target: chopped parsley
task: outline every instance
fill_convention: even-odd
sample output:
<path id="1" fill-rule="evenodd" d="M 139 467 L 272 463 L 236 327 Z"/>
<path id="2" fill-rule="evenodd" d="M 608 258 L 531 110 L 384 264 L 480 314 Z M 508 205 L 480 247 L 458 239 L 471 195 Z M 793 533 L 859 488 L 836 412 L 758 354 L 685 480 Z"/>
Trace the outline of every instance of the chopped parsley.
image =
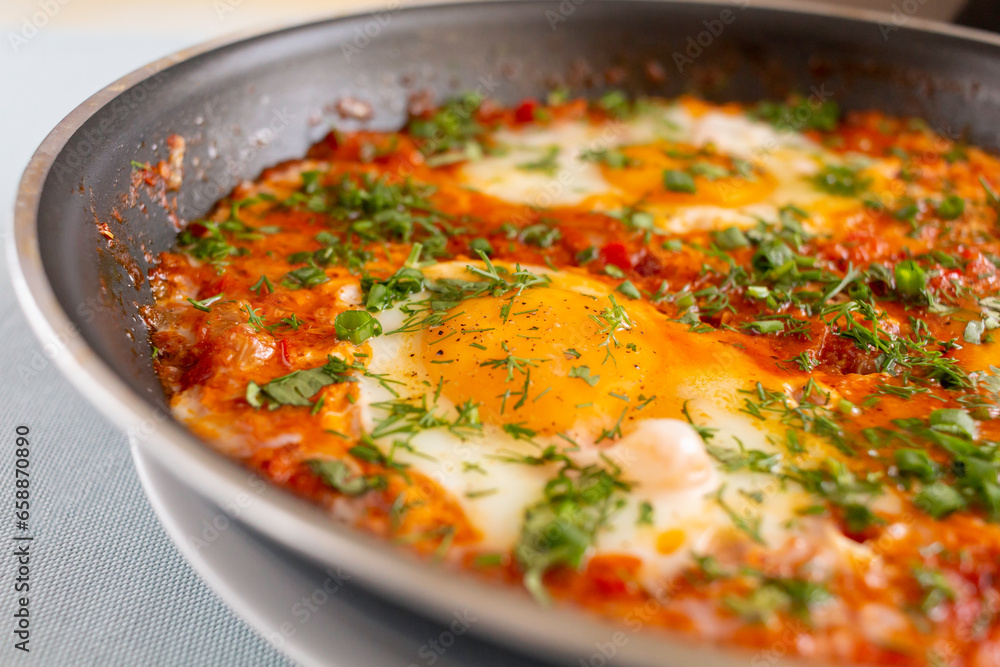
<path id="1" fill-rule="evenodd" d="M 602 95 L 596 102 L 596 106 L 613 118 L 622 119 L 626 118 L 633 113 L 635 106 L 629 98 L 626 93 L 619 90 L 610 90 Z"/>
<path id="2" fill-rule="evenodd" d="M 336 357 L 329 356 L 326 365 L 306 370 L 299 370 L 260 385 L 252 381 L 248 383 L 245 395 L 246 402 L 254 408 L 268 407 L 273 409 L 281 405 L 298 406 L 312 406 L 311 397 L 327 385 L 348 382 L 356 382 L 357 378 L 350 371 L 364 369 L 359 363 L 351 365 Z"/>
<path id="3" fill-rule="evenodd" d="M 332 227 L 346 234 L 343 240 L 329 233 L 317 238 L 331 250 L 322 250 L 332 258 L 338 256 L 345 265 L 350 265 L 356 243 L 393 241 L 406 243 L 421 240 L 425 254 L 440 255 L 446 243 L 446 217 L 435 209 L 428 199 L 435 188 L 408 180 L 397 182 L 388 176 L 374 176 L 366 173 L 360 176 L 345 175 L 331 185 L 321 185 L 318 172 L 304 172 L 302 188 L 283 203 L 287 206 L 327 216 Z"/>
<path id="4" fill-rule="evenodd" d="M 273 285 L 266 275 L 262 274 L 257 282 L 249 288 L 251 291 L 260 296 L 262 291 L 266 294 L 270 294 L 274 292 L 274 287 Z"/>
<path id="5" fill-rule="evenodd" d="M 804 620 L 808 620 L 811 612 L 814 608 L 830 600 L 832 596 L 827 587 L 823 584 L 800 578 L 771 577 L 758 575 L 757 580 L 748 595 L 744 597 L 729 596 L 724 599 L 724 604 L 733 612 L 749 623 L 767 623 L 778 612 L 787 613 Z"/>
<path id="6" fill-rule="evenodd" d="M 421 150 L 427 158 L 428 165 L 433 167 L 451 164 L 477 158 L 484 153 L 478 138 L 484 133 L 484 129 L 477 119 L 477 113 L 483 100 L 482 96 L 476 93 L 472 93 L 448 100 L 428 116 L 411 118 L 406 127 L 410 134 L 421 141 Z"/>
<path id="7" fill-rule="evenodd" d="M 580 154 L 580 159 L 584 161 L 589 161 L 602 163 L 613 169 L 621 169 L 638 166 L 639 162 L 629 157 L 621 151 L 616 149 L 589 149 L 583 150 Z"/>
<path id="8" fill-rule="evenodd" d="M 205 220 L 195 222 L 204 232 L 197 236 L 190 226 L 178 235 L 178 246 L 187 254 L 195 258 L 220 266 L 227 264 L 226 260 L 230 257 L 240 254 L 240 250 L 228 242 L 219 224 Z"/>
<path id="9" fill-rule="evenodd" d="M 314 265 L 309 265 L 287 272 L 281 282 L 281 286 L 291 289 L 309 289 L 329 281 L 329 277 L 324 270 Z"/>
<path id="10" fill-rule="evenodd" d="M 310 469 L 328 486 L 348 496 L 359 496 L 371 490 L 385 488 L 385 478 L 381 476 L 351 476 L 351 471 L 345 463 L 339 460 L 325 460 L 313 459 L 306 462 Z"/>
<path id="11" fill-rule="evenodd" d="M 629 330 L 635 325 L 623 307 L 617 303 L 614 295 L 608 295 L 611 306 L 605 307 L 599 315 L 589 315 L 590 319 L 600 326 L 599 334 L 605 336 L 605 340 L 599 346 L 608 348 L 605 362 L 612 357 L 611 344 L 617 349 L 620 345 L 616 335 L 619 330 Z"/>
<path id="12" fill-rule="evenodd" d="M 211 312 L 211 305 L 222 299 L 224 295 L 222 292 L 218 294 L 201 300 L 196 300 L 189 297 L 186 300 L 196 309 L 203 312 Z"/>
<path id="13" fill-rule="evenodd" d="M 524 569 L 524 585 L 539 602 L 548 603 L 549 597 L 543 582 L 544 573 L 556 567 L 579 567 L 585 554 L 593 544 L 599 532 L 623 503 L 621 493 L 629 490 L 630 486 L 619 478 L 619 471 L 615 468 L 608 469 L 595 465 L 579 468 L 563 456 L 563 466 L 558 475 L 546 484 L 543 498 L 526 510 L 520 537 L 514 551 L 517 562 Z"/>
<path id="14" fill-rule="evenodd" d="M 415 244 L 405 264 L 391 276 L 383 280 L 376 280 L 366 273 L 363 277 L 360 284 L 362 289 L 365 306 L 369 312 L 377 312 L 391 308 L 397 303 L 406 299 L 411 295 L 424 290 L 424 277 L 418 267 L 422 244 Z"/>
<path id="15" fill-rule="evenodd" d="M 779 129 L 789 129 L 797 131 L 811 130 L 834 131 L 839 126 L 840 110 L 837 104 L 832 101 L 820 101 L 809 98 L 795 97 L 787 103 L 760 102 L 749 114 L 770 123 Z"/>
<path id="16" fill-rule="evenodd" d="M 651 503 L 647 501 L 642 501 L 639 506 L 639 514 L 637 520 L 637 525 L 653 525 L 654 521 L 654 509 Z"/>
<path id="17" fill-rule="evenodd" d="M 546 147 L 544 154 L 536 160 L 523 163 L 516 165 L 518 169 L 529 171 L 539 171 L 547 175 L 554 175 L 558 168 L 558 157 L 560 153 L 560 148 L 556 145 Z"/>

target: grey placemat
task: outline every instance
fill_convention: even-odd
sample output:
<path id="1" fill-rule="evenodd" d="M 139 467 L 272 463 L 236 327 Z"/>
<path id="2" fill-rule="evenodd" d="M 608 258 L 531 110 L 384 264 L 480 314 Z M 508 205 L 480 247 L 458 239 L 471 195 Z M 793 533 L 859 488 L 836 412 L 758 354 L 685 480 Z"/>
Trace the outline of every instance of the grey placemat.
<path id="1" fill-rule="evenodd" d="M 0 262 L 0 510 L 0 665 L 282 665 L 290 664 L 221 602 L 198 578 L 166 537 L 145 498 L 133 468 L 125 436 L 105 420 L 68 385 L 43 347 L 36 341 L 14 301 L 5 257 Z M 98 88 L 137 66 L 185 45 L 172 38 L 114 34 L 72 33 L 42 30 L 19 53 L 0 43 L 0 120 L 0 240 L 9 243 L 15 181 L 34 147 L 64 114 Z M 14 511 L 15 426 L 30 427 L 31 518 L 28 532 L 16 530 Z M 31 534 L 29 593 L 14 592 L 17 564 L 12 536 Z M 14 613 L 19 596 L 29 597 L 31 636 L 27 655 L 14 648 Z M 0 26 L 0 35 L 8 35 L 7 26 Z"/>
<path id="2" fill-rule="evenodd" d="M 0 617 L 0 664 L 65 665 L 248 665 L 285 664 L 273 649 L 242 622 L 197 578 L 162 531 L 139 486 L 124 435 L 106 422 L 68 386 L 28 333 L 23 316 L 15 309 L 6 278 L 0 284 L 0 312 L 8 313 L 0 327 L 0 406 L 0 429 L 5 443 L 0 458 L 0 536 L 5 554 L 13 551 L 12 535 L 30 534 L 30 604 L 31 630 L 29 655 L 13 648 L 13 630 L 15 559 L 0 558 L 4 611 Z M 31 519 L 28 532 L 16 531 L 13 518 L 14 431 L 19 423 L 30 426 Z"/>

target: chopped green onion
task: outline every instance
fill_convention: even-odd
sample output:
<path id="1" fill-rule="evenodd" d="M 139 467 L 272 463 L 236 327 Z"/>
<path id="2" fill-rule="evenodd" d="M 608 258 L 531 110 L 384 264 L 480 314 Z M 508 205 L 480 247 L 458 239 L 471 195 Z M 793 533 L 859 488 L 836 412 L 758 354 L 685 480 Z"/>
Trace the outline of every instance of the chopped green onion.
<path id="1" fill-rule="evenodd" d="M 591 262 L 598 257 L 599 253 L 596 247 L 591 246 L 578 252 L 575 258 L 578 264 L 581 265 Z"/>
<path id="2" fill-rule="evenodd" d="M 338 315 L 335 320 L 335 330 L 338 337 L 342 340 L 347 340 L 355 345 L 359 345 L 368 339 L 382 334 L 382 327 L 378 320 L 365 310 L 349 310 Z"/>
<path id="3" fill-rule="evenodd" d="M 910 299 L 921 295 L 926 288 L 926 275 L 923 269 L 913 260 L 904 260 L 896 265 L 894 271 L 897 290 L 903 297 Z"/>
<path id="4" fill-rule="evenodd" d="M 940 217 L 945 220 L 953 220 L 959 217 L 964 213 L 965 207 L 965 201 L 962 197 L 955 195 L 948 195 L 937 208 L 937 212 Z"/>
<path id="5" fill-rule="evenodd" d="M 829 165 L 813 177 L 813 183 L 820 189 L 831 194 L 846 197 L 859 195 L 869 187 L 872 179 L 860 176 L 859 170 L 850 167 Z"/>
<path id="6" fill-rule="evenodd" d="M 617 291 L 632 299 L 637 299 L 641 298 L 641 294 L 631 281 L 627 280 L 617 287 Z"/>
<path id="7" fill-rule="evenodd" d="M 941 482 L 936 482 L 923 488 L 914 498 L 914 503 L 922 510 L 936 519 L 941 519 L 954 512 L 966 508 L 966 502 L 963 496 L 955 489 Z"/>
<path id="8" fill-rule="evenodd" d="M 784 323 L 777 320 L 762 320 L 749 323 L 745 326 L 761 334 L 777 333 L 784 330 Z"/>
<path id="9" fill-rule="evenodd" d="M 664 170 L 662 177 L 664 186 L 668 191 L 692 194 L 697 191 L 695 183 L 691 175 L 686 172 L 678 170 Z"/>
<path id="10" fill-rule="evenodd" d="M 718 232 L 715 236 L 715 242 L 722 250 L 730 250 L 745 247 L 749 245 L 749 241 L 742 231 L 736 227 L 730 227 Z"/>
<path id="11" fill-rule="evenodd" d="M 933 430 L 956 435 L 964 435 L 974 440 L 978 433 L 976 422 L 969 413 L 961 409 L 939 409 L 933 411 L 930 416 L 930 425 Z"/>
<path id="12" fill-rule="evenodd" d="M 697 162 L 691 166 L 689 170 L 691 174 L 704 177 L 708 180 L 713 181 L 730 176 L 730 173 L 726 168 L 707 162 Z"/>
<path id="13" fill-rule="evenodd" d="M 963 338 L 966 343 L 977 345 L 981 345 L 981 338 L 986 328 L 985 323 L 981 320 L 970 320 L 964 329 Z"/>
<path id="14" fill-rule="evenodd" d="M 937 467 L 924 450 L 908 448 L 898 449 L 894 454 L 895 462 L 901 473 L 912 475 L 922 480 L 928 481 L 934 478 L 937 471 Z"/>
<path id="15" fill-rule="evenodd" d="M 626 278 L 626 275 L 624 271 L 616 265 L 612 264 L 607 264 L 604 269 L 604 273 L 612 277 L 622 279 Z"/>

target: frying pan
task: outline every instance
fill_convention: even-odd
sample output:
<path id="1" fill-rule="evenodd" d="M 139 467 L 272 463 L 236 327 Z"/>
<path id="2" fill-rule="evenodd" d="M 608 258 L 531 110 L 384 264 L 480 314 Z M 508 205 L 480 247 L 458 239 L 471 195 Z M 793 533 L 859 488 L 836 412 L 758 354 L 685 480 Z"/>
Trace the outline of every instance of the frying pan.
<path id="1" fill-rule="evenodd" d="M 844 109 L 877 109 L 889 114 L 922 116 L 937 132 L 994 150 L 1000 149 L 1000 39 L 984 32 L 921 22 L 918 1 L 912 14 L 883 15 L 736 0 L 723 2 L 669 2 L 577 0 L 528 0 L 400 8 L 392 3 L 371 14 L 327 20 L 192 49 L 151 64 L 102 90 L 66 117 L 43 142 L 24 173 L 17 199 L 11 262 L 17 294 L 38 337 L 72 382 L 188 488 L 220 506 L 220 517 L 238 521 L 307 558 L 346 573 L 382 594 L 440 620 L 467 613 L 472 631 L 543 656 L 597 665 L 612 657 L 626 663 L 726 665 L 747 661 L 747 653 L 704 646 L 668 633 L 634 632 L 568 609 L 543 609 L 518 590 L 498 589 L 402 555 L 380 541 L 333 522 L 322 511 L 266 484 L 203 444 L 172 419 L 151 364 L 151 348 L 139 309 L 153 303 L 147 276 L 158 253 L 172 246 L 180 221 L 198 218 L 237 183 L 276 163 L 300 156 L 331 127 L 396 129 L 404 122 L 408 97 L 426 92 L 438 99 L 472 89 L 507 105 L 566 84 L 574 94 L 595 96 L 608 87 L 667 97 L 691 91 L 713 100 L 749 101 L 796 92 L 837 102 Z M 176 191 L 161 192 L 135 182 L 131 161 L 155 163 L 169 157 L 171 135 L 186 139 L 183 180 Z M 367 121 L 352 117 L 336 101 L 348 98 L 369 102 L 374 113 Z M 191 537 L 195 548 L 212 548 L 204 535 Z"/>

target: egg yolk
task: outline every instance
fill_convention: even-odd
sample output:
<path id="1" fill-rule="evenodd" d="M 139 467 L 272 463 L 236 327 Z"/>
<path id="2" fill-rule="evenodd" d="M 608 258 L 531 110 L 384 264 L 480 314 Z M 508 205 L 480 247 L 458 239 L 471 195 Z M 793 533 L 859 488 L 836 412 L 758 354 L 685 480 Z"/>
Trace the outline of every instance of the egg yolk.
<path id="1" fill-rule="evenodd" d="M 456 404 L 471 400 L 478 403 L 481 421 L 497 424 L 514 424 L 540 434 L 570 433 L 595 440 L 616 437 L 615 429 L 634 419 L 652 417 L 676 407 L 670 386 L 663 384 L 674 357 L 684 342 L 670 334 L 667 318 L 646 304 L 618 295 L 619 309 L 608 296 L 597 297 L 558 287 L 528 288 L 515 297 L 469 299 L 454 309 L 443 326 L 424 332 L 422 344 L 426 370 L 435 386 L 441 381 L 442 393 Z M 509 305 L 506 320 L 501 309 Z"/>
<path id="2" fill-rule="evenodd" d="M 738 207 L 762 201 L 775 189 L 777 182 L 773 176 L 747 162 L 739 163 L 724 155 L 704 153 L 696 147 L 664 143 L 625 147 L 620 150 L 628 161 L 625 166 L 602 164 L 602 172 L 606 180 L 631 196 L 641 198 L 650 203 L 686 205 L 713 205 L 723 207 Z M 666 188 L 664 174 L 667 170 L 681 172 L 689 176 L 694 186 L 694 192 L 681 188 Z"/>

